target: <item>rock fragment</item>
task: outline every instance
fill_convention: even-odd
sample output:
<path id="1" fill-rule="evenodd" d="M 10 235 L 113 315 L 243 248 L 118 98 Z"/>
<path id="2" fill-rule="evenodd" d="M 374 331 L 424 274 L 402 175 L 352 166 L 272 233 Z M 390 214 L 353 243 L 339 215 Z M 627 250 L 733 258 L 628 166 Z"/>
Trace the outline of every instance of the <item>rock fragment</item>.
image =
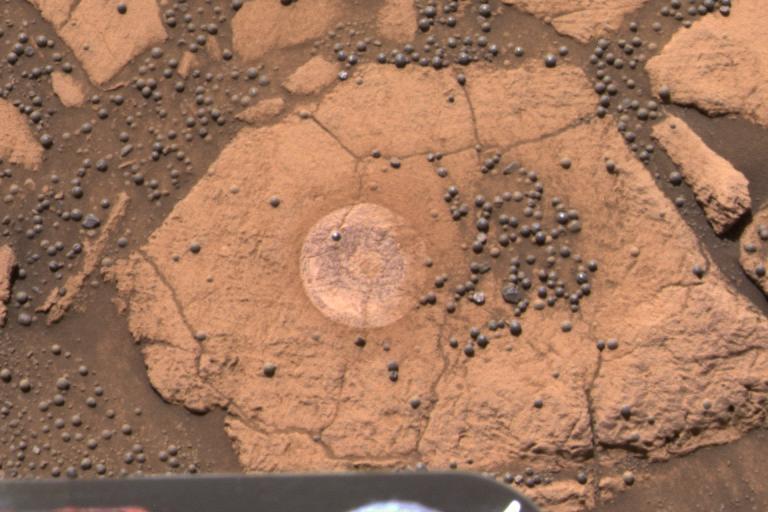
<path id="1" fill-rule="evenodd" d="M 595 37 L 606 35 L 617 30 L 620 26 L 624 16 L 638 9 L 649 0 L 604 0 L 600 1 L 586 0 L 502 0 L 505 4 L 517 7 L 551 24 L 558 32 L 572 37 L 585 44 Z"/>
<path id="2" fill-rule="evenodd" d="M 58 28 L 67 21 L 70 15 L 71 8 L 76 2 L 76 0 L 29 0 L 31 4 L 35 6 L 41 13 L 44 19 L 48 21 L 56 28 Z"/>
<path id="3" fill-rule="evenodd" d="M 42 161 L 43 149 L 33 136 L 23 115 L 6 100 L 0 98 L 0 158 L 13 164 L 18 164 L 33 170 L 37 170 Z"/>
<path id="4" fill-rule="evenodd" d="M 693 130 L 681 119 L 672 115 L 668 116 L 653 127 L 653 137 L 659 141 L 675 164 L 679 167 L 684 179 L 691 187 L 697 200 L 702 207 L 714 231 L 719 235 L 723 235 L 746 213 L 750 210 L 751 204 L 747 179 L 741 172 L 734 168 L 732 164 L 709 148 Z"/>
<path id="5" fill-rule="evenodd" d="M 109 217 L 93 240 L 85 241 L 83 249 L 84 255 L 82 267 L 79 272 L 71 275 L 65 282 L 62 288 L 65 292 L 62 296 L 58 288 L 54 288 L 50 293 L 44 304 L 39 307 L 36 311 L 47 313 L 47 321 L 49 325 L 59 321 L 70 307 L 78 293 L 82 288 L 86 280 L 96 269 L 100 262 L 108 241 L 110 237 L 125 214 L 129 200 L 128 194 L 122 192 L 111 208 Z"/>
<path id="6" fill-rule="evenodd" d="M 95 0 L 81 0 L 76 6 L 67 21 L 59 30 L 60 35 L 78 58 L 94 84 L 103 85 L 111 79 L 131 60 L 154 45 L 164 42 L 167 36 L 160 17 L 160 13 L 156 0 L 133 0 L 126 14 L 120 14 L 112 3 Z"/>
<path id="7" fill-rule="evenodd" d="M 740 238 L 740 264 L 747 275 L 768 295 L 768 277 L 766 269 L 768 266 L 768 205 L 764 205 L 761 209 L 754 214 L 750 224 L 746 226 Z"/>
<path id="8" fill-rule="evenodd" d="M 314 94 L 324 87 L 334 82 L 336 78 L 337 68 L 334 64 L 319 56 L 315 56 L 295 70 L 284 83 L 283 87 L 291 93 L 296 94 L 305 95 Z"/>
<path id="9" fill-rule="evenodd" d="M 16 264 L 13 250 L 8 245 L 0 246 L 0 326 L 4 326 L 7 310 L 6 303 L 10 297 L 12 270 Z"/>
<path id="10" fill-rule="evenodd" d="M 692 105 L 713 115 L 736 114 L 768 127 L 768 33 L 764 26 L 765 3 L 761 0 L 741 0 L 729 16 L 711 15 L 698 21 L 689 29 L 677 31 L 660 53 L 648 61 L 646 68 L 656 92 L 668 86 L 671 101 L 683 105 Z"/>
<path id="11" fill-rule="evenodd" d="M 256 60 L 270 50 L 290 47 L 322 36 L 330 29 L 342 13 L 344 2 L 337 0 L 314 0 L 310 2 L 294 2 L 288 6 L 269 0 L 253 0 L 244 4 L 232 20 L 233 40 L 234 50 L 245 60 Z"/>
<path id="12" fill-rule="evenodd" d="M 73 107 L 82 105 L 86 99 L 86 94 L 83 85 L 70 74 L 65 73 L 58 71 L 54 71 L 51 76 L 54 93 L 58 96 L 60 100 L 65 107 Z"/>
<path id="13" fill-rule="evenodd" d="M 234 116 L 239 120 L 251 124 L 259 124 L 269 120 L 279 115 L 283 110 L 285 103 L 283 99 L 279 97 L 264 99 Z"/>

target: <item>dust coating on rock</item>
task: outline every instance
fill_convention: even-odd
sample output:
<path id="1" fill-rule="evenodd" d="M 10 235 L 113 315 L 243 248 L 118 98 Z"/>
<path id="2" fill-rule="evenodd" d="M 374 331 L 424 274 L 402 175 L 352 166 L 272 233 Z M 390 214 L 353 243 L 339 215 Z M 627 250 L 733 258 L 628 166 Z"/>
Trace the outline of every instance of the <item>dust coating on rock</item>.
<path id="1" fill-rule="evenodd" d="M 747 275 L 768 295 L 768 276 L 766 276 L 766 269 L 768 266 L 768 206 L 763 205 L 761 209 L 755 212 L 751 221 L 745 228 L 740 238 L 740 264 Z"/>
<path id="2" fill-rule="evenodd" d="M 424 249 L 419 242 L 418 235 L 403 218 L 380 206 L 367 202 L 333 211 L 321 219 L 309 231 L 302 247 L 300 259 L 301 278 L 310 300 L 323 314 L 335 321 L 352 327 L 363 328 L 383 327 L 401 318 L 412 306 L 413 298 L 423 285 L 424 275 L 416 269 L 424 258 Z"/>
<path id="3" fill-rule="evenodd" d="M 498 71 L 478 64 L 464 94 L 447 73 L 416 68 L 360 67 L 361 85 L 341 82 L 321 100 L 313 120 L 290 116 L 272 126 L 243 129 L 143 247 L 117 266 L 118 286 L 128 303 L 131 332 L 144 346 L 150 380 L 164 398 L 197 410 L 223 405 L 228 412 L 226 429 L 245 468 L 255 471 L 288 471 L 369 467 L 403 467 L 420 461 L 435 469 L 452 466 L 479 471 L 506 471 L 513 460 L 572 468 L 614 449 L 626 449 L 659 459 L 735 438 L 765 420 L 768 321 L 732 288 L 698 245 L 695 235 L 630 151 L 610 120 L 586 118 L 587 104 L 573 88 L 575 83 L 587 83 L 583 73 L 569 66 Z M 572 252 L 600 256 L 590 298 L 576 315 L 554 308 L 528 312 L 526 328 L 516 337 L 506 329 L 488 332 L 488 346 L 471 357 L 448 345 L 451 336 L 511 315 L 499 289 L 487 288 L 484 304 L 447 313 L 444 302 L 415 307 L 385 327 L 360 329 L 331 320 L 314 307 L 301 281 L 299 264 L 306 235 L 325 216 L 354 204 L 376 204 L 407 220 L 425 246 L 431 272 L 458 276 L 474 260 L 471 252 L 460 248 L 466 239 L 445 208 L 444 191 L 453 184 L 470 198 L 483 189 L 482 156 L 474 148 L 477 138 L 502 149 L 504 161 L 515 161 L 535 172 L 547 191 L 578 211 L 584 227 Z M 526 104 L 537 105 L 538 115 L 517 104 L 498 103 L 495 134 L 492 84 L 548 84 L 528 89 Z M 449 170 L 448 178 L 440 178 L 425 152 L 445 151 L 439 164 Z M 374 149 L 402 157 L 395 169 L 388 160 L 366 156 Z M 563 488 L 550 499 L 570 501 L 573 489 Z M 605 339 L 617 341 L 601 352 L 595 345 Z M 593 498 L 587 491 L 572 499 L 584 504 Z M 698 264 L 707 270 L 701 279 L 690 270 Z M 271 379 L 263 374 L 267 364 L 277 367 Z M 193 241 L 202 247 L 196 254 L 188 249 Z M 561 164 L 564 154 L 572 163 L 566 170 Z M 608 172 L 606 162 L 614 162 L 617 171 Z"/>
<path id="4" fill-rule="evenodd" d="M 653 136 L 662 146 L 673 161 L 680 169 L 684 179 L 691 186 L 698 202 L 702 207 L 714 231 L 719 235 L 726 233 L 751 207 L 748 181 L 742 173 L 734 168 L 732 164 L 709 148 L 693 130 L 682 119 L 668 114 L 665 119 L 653 127 Z"/>
<path id="5" fill-rule="evenodd" d="M 235 51 L 245 60 L 256 60 L 270 50 L 284 48 L 300 44 L 323 36 L 340 17 L 344 3 L 338 0 L 314 0 L 310 2 L 294 2 L 287 6 L 268 0 L 252 0 L 245 3 L 232 20 L 233 42 Z"/>
<path id="6" fill-rule="evenodd" d="M 413 0 L 384 0 L 382 7 L 379 10 L 376 17 L 378 31 L 382 36 L 395 42 L 404 43 L 412 40 L 417 30 L 417 12 Z"/>
<path id="7" fill-rule="evenodd" d="M 606 35 L 617 30 L 620 26 L 624 16 L 638 9 L 649 0 L 506 0 L 502 0 L 503 4 L 512 5 L 532 14 L 549 23 L 560 33 L 571 37 L 585 44 L 595 37 Z"/>
<path id="8" fill-rule="evenodd" d="M 320 56 L 315 56 L 303 64 L 291 74 L 283 84 L 283 87 L 292 94 L 309 95 L 317 92 L 324 87 L 330 84 L 336 79 L 337 67 L 332 63 Z"/>
<path id="9" fill-rule="evenodd" d="M 6 303 L 10 297 L 12 272 L 16 262 L 13 250 L 7 244 L 0 247 L 0 326 L 4 326 L 7 310 Z"/>
<path id="10" fill-rule="evenodd" d="M 20 165 L 29 169 L 36 170 L 41 164 L 43 152 L 43 148 L 34 138 L 23 115 L 6 100 L 0 99 L 0 158 L 10 163 Z"/>
<path id="11" fill-rule="evenodd" d="M 738 114 L 753 122 L 768 126 L 768 35 L 764 26 L 765 3 L 760 0 L 741 0 L 728 16 L 707 16 L 693 24 L 690 29 L 676 32 L 662 52 L 648 61 L 646 68 L 655 90 L 667 85 L 671 91 L 671 101 L 684 105 L 692 105 L 713 115 L 728 114 Z"/>
<path id="12" fill-rule="evenodd" d="M 81 83 L 70 74 L 56 71 L 51 74 L 52 87 L 54 92 L 59 98 L 62 104 L 66 107 L 74 107 L 82 105 L 86 99 L 86 94 L 82 83 Z"/>
<path id="13" fill-rule="evenodd" d="M 132 0 L 130 7 L 125 14 L 119 14 L 114 4 L 100 0 L 81 0 L 75 7 L 68 19 L 57 31 L 82 64 L 90 79 L 95 85 L 103 85 L 115 76 L 129 62 L 153 45 L 165 42 L 167 35 L 160 17 L 160 13 L 156 0 Z"/>

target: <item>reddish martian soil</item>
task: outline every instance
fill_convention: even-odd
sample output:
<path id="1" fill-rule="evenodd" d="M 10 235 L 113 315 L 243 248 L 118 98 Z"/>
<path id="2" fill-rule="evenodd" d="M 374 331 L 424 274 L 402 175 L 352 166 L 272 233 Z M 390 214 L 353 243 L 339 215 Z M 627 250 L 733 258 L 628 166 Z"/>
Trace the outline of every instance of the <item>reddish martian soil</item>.
<path id="1" fill-rule="evenodd" d="M 420 470 L 479 472 L 513 486 L 552 512 L 633 509 L 650 504 L 662 510 L 758 509 L 768 498 L 761 480 L 768 394 L 767 185 L 760 166 L 764 149 L 766 48 L 760 0 L 599 0 L 555 1 L 265 0 L 187 1 L 9 0 L 0 9 L 0 192 L 0 475 L 5 478 L 90 478 L 162 473 Z M 707 479 L 694 469 L 704 464 L 719 468 L 717 478 Z"/>

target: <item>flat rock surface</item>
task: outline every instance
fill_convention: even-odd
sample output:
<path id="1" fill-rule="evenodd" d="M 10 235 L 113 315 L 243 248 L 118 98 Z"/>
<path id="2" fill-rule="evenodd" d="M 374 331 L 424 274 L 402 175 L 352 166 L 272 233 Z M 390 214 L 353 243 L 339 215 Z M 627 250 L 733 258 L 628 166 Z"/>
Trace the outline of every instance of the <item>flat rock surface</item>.
<path id="1" fill-rule="evenodd" d="M 339 0 L 319 0 L 294 2 L 288 6 L 269 0 L 252 0 L 245 3 L 232 20 L 233 40 L 234 49 L 244 60 L 256 60 L 272 49 L 278 49 L 297 45 L 320 37 L 330 30 L 342 11 L 344 3 Z"/>
<path id="2" fill-rule="evenodd" d="M 573 67 L 497 70 L 474 66 L 465 93 L 448 73 L 408 67 L 404 71 L 375 65 L 360 68 L 361 85 L 342 81 L 322 99 L 312 118 L 290 115 L 272 126 L 243 128 L 201 179 L 142 247 L 116 265 L 117 284 L 128 305 L 130 330 L 142 344 L 151 384 L 167 399 L 201 412 L 217 405 L 227 408 L 227 431 L 245 468 L 256 472 L 403 466 L 424 461 L 429 467 L 505 471 L 510 461 L 531 458 L 568 467 L 610 448 L 623 448 L 659 459 L 735 438 L 763 420 L 768 366 L 768 321 L 748 302 L 735 292 L 700 248 L 694 234 L 629 150 L 609 119 L 590 119 L 587 99 L 573 94 L 573 81 L 587 79 Z M 545 205 L 555 198 L 575 212 L 554 248 L 569 245 L 562 276 L 572 276 L 591 257 L 600 261 L 590 278 L 591 292 L 575 315 L 567 307 L 533 308 L 522 317 L 522 333 L 482 328 L 488 345 L 474 345 L 474 358 L 449 343 L 452 337 L 467 345 L 467 326 L 513 317 L 494 269 L 449 314 L 447 307 L 473 260 L 495 261 L 469 251 L 476 230 L 454 220 L 443 197 L 451 184 L 465 202 L 490 190 L 524 191 L 541 183 Z M 547 114 L 536 116 L 515 103 L 492 110 L 488 89 L 506 84 L 547 84 L 527 89 L 527 102 Z M 589 503 L 592 494 L 562 484 L 546 498 L 552 503 Z M 485 175 L 479 169 L 486 155 L 475 152 L 477 140 L 498 147 L 499 168 Z M 506 267 L 509 256 L 544 250 L 521 240 L 505 245 L 493 241 Z M 424 158 L 427 151 L 445 152 L 438 165 Z M 444 290 L 432 282 L 443 273 L 449 276 Z M 546 209 L 541 222 L 550 224 L 556 212 Z M 707 270 L 701 279 L 691 271 L 696 264 Z M 617 171 L 608 173 L 606 161 L 615 162 Z M 385 158 L 368 156 L 377 148 Z"/>
<path id="3" fill-rule="evenodd" d="M 753 122 L 768 126 L 768 35 L 764 28 L 765 3 L 760 0 L 741 0 L 728 17 L 719 15 L 707 16 L 694 23 L 690 30 L 679 30 L 658 55 L 649 60 L 646 68 L 657 91 L 664 86 L 670 87 L 672 102 L 684 105 L 692 105 L 713 115 L 733 113 L 740 115 Z"/>
<path id="4" fill-rule="evenodd" d="M 766 275 L 766 269 L 768 266 L 768 206 L 764 205 L 759 211 L 755 212 L 750 223 L 744 230 L 740 239 L 740 264 L 749 277 L 768 295 L 768 278 Z"/>
<path id="5" fill-rule="evenodd" d="M 12 271 L 16 261 L 13 250 L 7 244 L 0 247 L 0 326 L 4 326 L 7 310 L 6 303 L 10 296 Z"/>
<path id="6" fill-rule="evenodd" d="M 669 114 L 665 119 L 653 127 L 653 135 L 680 169 L 684 179 L 689 184 L 715 232 L 720 236 L 728 231 L 745 213 L 749 212 L 751 205 L 748 182 L 745 176 L 729 162 L 709 148 L 701 139 L 682 119 Z"/>
<path id="7" fill-rule="evenodd" d="M 119 14 L 114 4 L 98 0 L 81 0 L 75 7 L 68 19 L 57 31 L 82 64 L 92 82 L 97 85 L 103 85 L 114 77 L 131 60 L 154 45 L 164 42 L 167 36 L 160 18 L 160 10 L 155 0 L 132 0 L 126 13 Z"/>
<path id="8" fill-rule="evenodd" d="M 558 32 L 572 37 L 584 44 L 594 38 L 605 35 L 619 28 L 624 16 L 638 9 L 649 0 L 502 0 L 503 4 L 512 5 L 550 23 Z"/>
<path id="9" fill-rule="evenodd" d="M 382 36 L 393 41 L 404 43 L 412 40 L 417 30 L 417 12 L 413 0 L 384 0 L 383 4 L 377 14 L 377 27 Z"/>
<path id="10" fill-rule="evenodd" d="M 303 95 L 314 94 L 324 87 L 330 84 L 336 79 L 337 73 L 337 66 L 320 56 L 315 56 L 303 64 L 290 75 L 283 85 L 290 93 Z"/>
<path id="11" fill-rule="evenodd" d="M 24 117 L 14 106 L 0 98 L 0 118 L 2 122 L 0 126 L 0 157 L 8 162 L 20 165 L 33 170 L 38 168 L 41 163 L 43 154 L 43 148 L 34 138 Z"/>

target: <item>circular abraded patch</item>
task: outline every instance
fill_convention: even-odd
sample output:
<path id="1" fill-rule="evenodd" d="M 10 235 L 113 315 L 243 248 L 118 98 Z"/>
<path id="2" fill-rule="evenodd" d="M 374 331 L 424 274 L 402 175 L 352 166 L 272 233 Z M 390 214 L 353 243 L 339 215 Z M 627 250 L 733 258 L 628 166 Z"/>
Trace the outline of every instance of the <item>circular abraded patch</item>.
<path id="1" fill-rule="evenodd" d="M 416 301 L 424 272 L 418 263 L 424 260 L 423 246 L 414 230 L 408 226 L 405 220 L 384 207 L 367 202 L 337 210 L 324 217 L 311 228 L 305 239 L 300 258 L 301 277 L 306 293 L 314 305 L 326 316 L 334 321 L 358 328 L 385 326 L 401 318 Z"/>

